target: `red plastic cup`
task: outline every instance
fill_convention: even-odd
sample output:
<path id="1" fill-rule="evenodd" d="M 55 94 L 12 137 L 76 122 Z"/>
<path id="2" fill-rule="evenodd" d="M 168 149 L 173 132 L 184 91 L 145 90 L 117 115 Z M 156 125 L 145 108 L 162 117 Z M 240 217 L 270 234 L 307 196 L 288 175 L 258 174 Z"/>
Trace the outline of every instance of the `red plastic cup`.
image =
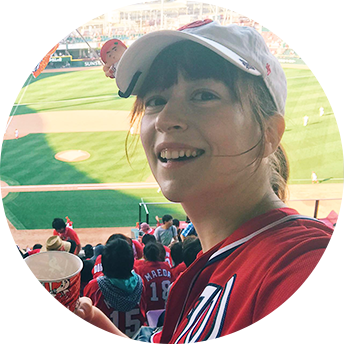
<path id="1" fill-rule="evenodd" d="M 31 344 L 64 344 L 79 343 L 78 338 L 78 325 L 76 317 L 74 316 L 79 297 L 80 287 L 80 272 L 82 268 L 82 262 L 80 258 L 70 253 L 59 251 L 49 251 L 31 255 L 23 260 L 19 266 L 19 270 L 23 278 L 26 307 L 30 319 L 32 336 Z"/>

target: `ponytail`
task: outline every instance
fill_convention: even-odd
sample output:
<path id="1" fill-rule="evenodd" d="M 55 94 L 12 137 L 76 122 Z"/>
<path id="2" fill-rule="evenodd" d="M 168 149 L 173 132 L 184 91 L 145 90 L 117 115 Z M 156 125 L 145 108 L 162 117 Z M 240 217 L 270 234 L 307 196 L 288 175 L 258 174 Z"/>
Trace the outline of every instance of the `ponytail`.
<path id="1" fill-rule="evenodd" d="M 269 156 L 269 161 L 271 169 L 271 176 L 270 181 L 272 188 L 275 193 L 283 202 L 287 199 L 288 193 L 287 184 L 289 176 L 289 163 L 284 149 L 281 144 L 280 144 L 275 152 Z"/>

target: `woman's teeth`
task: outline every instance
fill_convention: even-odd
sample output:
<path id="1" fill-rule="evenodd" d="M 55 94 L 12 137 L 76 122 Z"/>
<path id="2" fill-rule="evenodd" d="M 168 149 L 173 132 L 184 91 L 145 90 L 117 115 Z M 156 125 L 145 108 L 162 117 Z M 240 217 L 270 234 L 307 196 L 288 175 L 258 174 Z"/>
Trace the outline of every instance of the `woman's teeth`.
<path id="1" fill-rule="evenodd" d="M 182 158 L 188 158 L 193 157 L 193 158 L 198 156 L 200 152 L 200 150 L 195 150 L 197 149 L 191 150 L 193 149 L 177 150 L 170 150 L 166 149 L 162 151 L 161 150 L 160 157 L 161 159 L 168 160 L 174 160 Z"/>

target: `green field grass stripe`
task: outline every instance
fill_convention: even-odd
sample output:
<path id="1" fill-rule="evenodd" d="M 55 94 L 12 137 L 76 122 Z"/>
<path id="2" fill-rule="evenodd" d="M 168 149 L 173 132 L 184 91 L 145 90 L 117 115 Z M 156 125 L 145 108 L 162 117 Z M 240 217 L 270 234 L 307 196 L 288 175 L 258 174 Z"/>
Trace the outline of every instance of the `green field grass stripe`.
<path id="1" fill-rule="evenodd" d="M 118 90 L 115 80 L 104 77 L 102 69 L 92 69 L 90 70 L 83 70 L 75 72 L 57 73 L 56 74 L 50 73 L 48 77 L 43 73 L 33 82 L 23 88 L 18 96 L 12 112 L 15 110 L 15 115 L 37 112 L 77 110 L 87 109 L 88 110 L 106 109 L 119 110 L 130 110 L 134 101 L 134 97 L 125 99 L 118 97 Z"/>
<path id="2" fill-rule="evenodd" d="M 4 203 L 4 206 L 5 214 L 7 218 L 17 230 L 25 230 L 27 229 L 24 225 L 18 218 L 18 217 L 14 215 L 14 213 L 9 209 L 11 208 L 7 207 Z M 8 197 L 10 194 L 7 196 Z M 16 196 L 15 198 L 17 198 Z"/>
<path id="3" fill-rule="evenodd" d="M 142 147 L 139 143 L 137 148 L 130 151 L 131 166 L 127 161 L 125 154 L 125 132 L 96 132 L 92 133 L 71 133 L 31 134 L 18 140 L 3 141 L 0 178 L 9 184 L 33 185 L 95 183 L 132 182 L 145 182 L 150 175 L 150 170 Z M 291 168 L 290 179 L 292 183 L 297 183 L 301 180 L 311 183 L 311 171 L 316 171 L 319 179 L 331 178 L 329 182 L 343 179 L 343 154 L 340 135 L 333 111 L 324 91 L 314 75 L 309 69 L 301 69 L 285 68 L 288 85 L 288 95 L 285 113 L 286 129 L 282 142 L 287 152 Z M 22 106 L 18 106 L 16 114 L 21 114 L 48 111 L 98 110 L 130 110 L 135 97 L 127 99 L 118 99 L 116 81 L 105 78 L 101 69 L 61 73 L 43 73 L 29 85 L 23 88 L 20 95 Z M 70 163 L 58 161 L 53 157 L 57 152 L 74 149 L 84 150 L 92 154 L 88 160 Z M 304 128 L 303 119 L 306 114 L 309 118 L 308 125 Z M 324 107 L 325 113 L 323 117 L 319 116 L 319 107 Z"/>
<path id="4" fill-rule="evenodd" d="M 62 99 L 58 100 L 46 101 L 42 101 L 38 103 L 24 103 L 14 104 L 17 106 L 26 106 L 39 105 L 46 104 L 59 103 L 78 102 L 82 102 L 86 100 L 88 101 L 92 100 L 96 100 L 120 98 L 118 95 L 114 94 L 115 95 L 96 96 L 92 97 L 88 97 L 71 99 L 64 100 Z"/>
<path id="5" fill-rule="evenodd" d="M 149 200 L 152 197 L 156 197 L 157 193 L 157 188 L 151 189 L 135 189 L 127 190 L 69 191 L 37 192 L 21 192 L 14 202 L 8 202 L 4 203 L 6 215 L 9 214 L 17 223 L 16 229 L 42 229 L 51 228 L 51 222 L 53 218 L 58 217 L 64 218 L 68 215 L 72 220 L 76 228 L 126 227 L 135 226 L 138 219 L 138 213 L 139 209 L 138 205 L 142 198 Z M 149 206 L 151 212 L 151 224 L 155 223 L 154 215 L 159 215 L 160 217 L 166 213 L 170 213 L 174 217 L 185 220 L 185 213 L 180 205 L 170 203 L 166 205 Z M 162 195 L 160 201 L 167 201 Z M 12 216 L 17 213 L 17 217 Z"/>

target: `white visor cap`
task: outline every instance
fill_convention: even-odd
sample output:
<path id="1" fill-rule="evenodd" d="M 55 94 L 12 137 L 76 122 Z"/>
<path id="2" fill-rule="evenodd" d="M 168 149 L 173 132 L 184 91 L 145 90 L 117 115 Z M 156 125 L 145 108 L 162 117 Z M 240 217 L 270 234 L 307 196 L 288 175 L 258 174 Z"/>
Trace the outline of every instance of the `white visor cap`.
<path id="1" fill-rule="evenodd" d="M 262 77 L 275 103 L 278 113 L 284 116 L 287 93 L 287 84 L 285 74 L 279 62 L 276 57 L 272 55 L 263 38 L 254 28 L 242 26 L 234 25 L 223 26 L 216 22 L 209 20 L 205 20 L 192 23 L 178 30 L 163 30 L 150 33 L 145 35 L 133 42 L 123 55 L 117 67 L 116 76 L 117 85 L 120 91 L 119 94 L 124 97 L 132 95 L 137 95 L 142 85 L 155 58 L 163 49 L 172 44 L 184 40 L 188 40 L 196 42 L 208 48 L 216 53 L 242 70 L 253 75 Z"/>

